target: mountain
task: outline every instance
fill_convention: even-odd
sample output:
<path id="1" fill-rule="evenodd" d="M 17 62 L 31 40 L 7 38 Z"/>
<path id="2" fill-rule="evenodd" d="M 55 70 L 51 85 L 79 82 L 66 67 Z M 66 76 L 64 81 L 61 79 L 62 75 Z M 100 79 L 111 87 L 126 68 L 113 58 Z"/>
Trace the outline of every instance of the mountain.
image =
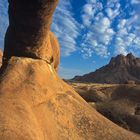
<path id="1" fill-rule="evenodd" d="M 102 83 L 116 84 L 133 83 L 140 83 L 140 58 L 137 58 L 131 53 L 126 56 L 125 56 L 121 54 L 115 57 L 111 58 L 110 63 L 105 66 L 104 66 L 99 69 L 98 69 L 94 72 L 89 73 L 82 76 L 76 76 L 71 80 L 74 81 L 85 82 Z"/>

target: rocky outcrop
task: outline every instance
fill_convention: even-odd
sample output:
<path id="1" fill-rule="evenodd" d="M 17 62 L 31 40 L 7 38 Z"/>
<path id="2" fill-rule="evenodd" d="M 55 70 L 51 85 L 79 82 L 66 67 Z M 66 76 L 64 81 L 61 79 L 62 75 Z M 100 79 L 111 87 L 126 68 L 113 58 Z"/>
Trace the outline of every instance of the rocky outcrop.
<path id="1" fill-rule="evenodd" d="M 54 34 L 51 32 L 50 31 L 49 37 L 50 35 L 50 40 L 52 51 L 52 60 L 50 61 L 52 61 L 51 65 L 56 69 L 56 72 L 58 70 L 58 66 L 60 62 L 60 50 L 58 41 Z"/>
<path id="2" fill-rule="evenodd" d="M 119 140 L 140 140 L 138 136 L 119 127 L 99 114 L 94 110 L 68 85 L 59 78 L 56 72 L 57 64 L 58 63 L 57 58 L 59 57 L 57 52 L 59 49 L 52 53 L 52 46 L 58 45 L 56 39 L 49 30 L 52 15 L 58 0 L 9 0 L 10 25 L 7 32 L 5 45 L 4 58 L 6 62 L 0 75 L 0 139 L 3 140 L 64 140 L 68 139 L 75 140 Z M 53 65 L 53 60 L 50 64 L 51 59 L 56 61 Z"/>
<path id="3" fill-rule="evenodd" d="M 53 50 L 50 39 L 50 35 L 49 31 L 53 13 L 58 2 L 58 0 L 9 0 L 9 27 L 8 27 L 5 39 L 4 57 L 3 57 L 5 61 L 13 56 L 27 57 L 39 59 L 42 59 L 48 62 L 48 63 L 52 63 L 53 58 Z"/>
<path id="4" fill-rule="evenodd" d="M 94 110 L 68 85 L 61 80 L 57 75 L 54 68 L 49 64 L 42 60 L 33 59 L 29 58 L 12 57 L 8 63 L 7 67 L 4 72 L 1 76 L 0 81 L 0 139 L 5 140 L 63 140 L 67 139 L 74 140 L 134 140 L 140 140 L 140 138 L 134 134 L 123 129 L 113 123 L 102 116 Z"/>
<path id="5" fill-rule="evenodd" d="M 117 84 L 123 84 L 128 83 L 128 84 L 140 83 L 140 58 L 137 58 L 130 53 L 126 56 L 122 55 L 119 55 L 111 59 L 111 60 L 108 65 L 102 67 L 94 72 L 89 73 L 82 76 L 77 76 L 72 79 L 73 81 L 86 82 L 100 83 Z"/>

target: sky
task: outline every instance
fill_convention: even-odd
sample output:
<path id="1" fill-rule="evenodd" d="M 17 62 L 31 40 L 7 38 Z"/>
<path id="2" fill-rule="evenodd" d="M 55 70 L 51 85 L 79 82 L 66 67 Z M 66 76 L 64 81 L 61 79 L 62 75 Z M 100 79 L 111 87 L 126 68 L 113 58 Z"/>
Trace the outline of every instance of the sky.
<path id="1" fill-rule="evenodd" d="M 82 75 L 90 72 L 95 70 L 108 63 L 111 57 L 113 57 L 119 54 L 123 54 L 126 55 L 131 52 L 138 57 L 140 57 L 140 0 L 59 0 L 59 5 L 58 5 L 54 14 L 52 23 L 51 27 L 51 31 L 55 33 L 59 41 L 61 52 L 61 60 L 59 68 L 59 75 L 63 78 L 68 79 L 72 78 L 76 75 Z M 3 48 L 4 44 L 4 37 L 6 29 L 8 25 L 8 19 L 7 10 L 8 5 L 7 0 L 1 0 L 0 3 L 0 48 L 4 49 Z"/>

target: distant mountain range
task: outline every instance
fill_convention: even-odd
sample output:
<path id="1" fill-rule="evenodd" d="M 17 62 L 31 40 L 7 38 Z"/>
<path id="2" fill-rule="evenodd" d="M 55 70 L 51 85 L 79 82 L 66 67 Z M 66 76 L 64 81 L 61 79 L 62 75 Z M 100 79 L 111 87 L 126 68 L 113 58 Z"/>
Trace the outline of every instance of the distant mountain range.
<path id="1" fill-rule="evenodd" d="M 72 79 L 71 79 L 72 81 L 83 82 L 100 83 L 118 84 L 131 83 L 140 83 L 140 58 L 135 57 L 132 53 L 131 53 L 126 56 L 125 56 L 121 54 L 115 57 L 111 58 L 110 63 L 98 69 L 94 72 L 89 73 L 82 76 L 76 76 Z"/>

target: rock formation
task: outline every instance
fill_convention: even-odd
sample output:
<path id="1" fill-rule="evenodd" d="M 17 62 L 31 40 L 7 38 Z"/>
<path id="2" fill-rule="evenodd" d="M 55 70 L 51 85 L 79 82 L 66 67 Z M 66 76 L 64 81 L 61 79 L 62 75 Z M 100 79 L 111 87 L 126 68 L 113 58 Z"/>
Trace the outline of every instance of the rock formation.
<path id="1" fill-rule="evenodd" d="M 58 66 L 60 61 L 60 53 L 59 44 L 57 39 L 53 33 L 51 31 L 50 33 L 49 37 L 50 35 L 50 40 L 52 51 L 52 60 L 50 61 L 52 61 L 51 65 L 56 69 L 56 72 L 58 70 Z"/>
<path id="2" fill-rule="evenodd" d="M 59 78 L 55 70 L 56 64 L 54 62 L 54 68 L 48 61 L 52 60 L 52 47 L 50 47 L 50 38 L 52 34 L 50 33 L 49 28 L 51 21 L 51 17 L 58 0 L 9 0 L 10 25 L 7 32 L 5 44 L 4 59 L 4 65 L 6 64 L 0 76 L 0 139 L 3 140 L 67 140 L 65 139 L 77 140 L 140 140 L 140 137 L 119 127 L 99 114 L 94 110 L 68 85 Z M 58 58 L 56 51 L 54 54 L 54 59 Z"/>
<path id="3" fill-rule="evenodd" d="M 127 131 L 114 124 L 102 116 L 90 107 L 74 90 L 60 79 L 57 75 L 53 67 L 49 64 L 42 60 L 28 58 L 12 57 L 8 63 L 8 65 L 4 72 L 1 76 L 0 83 L 0 122 L 0 139 L 5 140 L 63 140 L 67 139 L 76 140 L 116 140 L 140 140 L 140 138 L 134 134 Z"/>
<path id="4" fill-rule="evenodd" d="M 89 73 L 82 76 L 77 76 L 72 79 L 73 81 L 86 82 L 100 83 L 117 84 L 123 84 L 127 83 L 129 84 L 140 83 L 140 58 L 137 58 L 130 53 L 126 56 L 122 55 L 118 55 L 118 56 L 112 58 L 108 65 L 102 67 L 94 72 Z"/>
<path id="5" fill-rule="evenodd" d="M 53 58 L 53 49 L 51 45 L 50 37 L 50 33 L 49 31 L 53 13 L 58 2 L 58 0 L 9 0 L 9 26 L 6 34 L 5 39 L 4 58 L 3 56 L 4 61 L 6 61 L 12 57 L 10 56 L 15 56 L 26 57 L 43 59 L 49 63 L 52 63 Z"/>

